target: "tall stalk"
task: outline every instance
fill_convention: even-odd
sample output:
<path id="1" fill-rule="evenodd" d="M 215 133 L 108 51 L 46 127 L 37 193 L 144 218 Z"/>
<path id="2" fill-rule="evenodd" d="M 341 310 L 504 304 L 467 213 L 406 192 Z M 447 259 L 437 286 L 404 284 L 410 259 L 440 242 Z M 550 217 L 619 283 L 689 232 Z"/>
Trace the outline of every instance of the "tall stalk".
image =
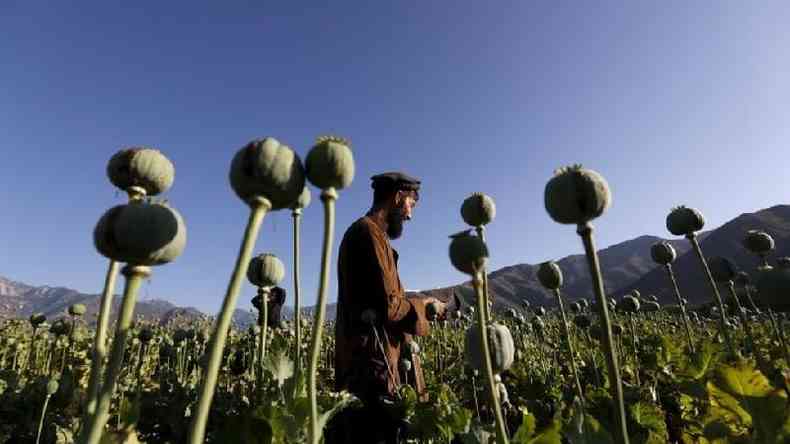
<path id="1" fill-rule="evenodd" d="M 310 419 L 308 433 L 310 444 L 319 444 L 322 432 L 319 422 L 319 415 L 317 401 L 317 370 L 325 316 L 327 291 L 329 284 L 329 266 L 333 240 L 335 217 L 335 202 L 338 197 L 337 191 L 332 187 L 322 190 L 321 199 L 324 205 L 324 232 L 322 254 L 320 282 L 315 312 L 310 353 L 308 383 L 308 394 L 310 402 Z"/>
<path id="2" fill-rule="evenodd" d="M 481 268 L 473 277 L 473 283 L 477 296 L 477 303 L 478 307 L 477 314 L 478 333 L 482 350 L 484 367 L 490 395 L 490 399 L 494 413 L 496 422 L 496 436 L 498 444 L 506 444 L 509 442 L 500 403 L 498 397 L 498 392 L 494 377 L 493 366 L 491 360 L 487 329 L 488 323 L 485 317 L 485 312 L 482 307 L 488 303 L 483 289 L 485 270 Z"/>
<path id="3" fill-rule="evenodd" d="M 570 364 L 579 398 L 582 408 L 585 406 L 585 401 L 582 387 L 580 381 L 577 368 L 575 361 L 575 354 L 570 331 L 561 292 L 558 287 L 554 291 L 557 298 L 559 307 L 561 314 L 564 332 L 565 336 L 570 360 Z"/>
<path id="4" fill-rule="evenodd" d="M 86 417 L 95 413 L 97 400 L 100 387 L 100 379 L 104 363 L 108 353 L 107 346 L 107 334 L 116 278 L 121 265 L 116 261 L 110 260 L 107 271 L 97 319 L 96 333 L 94 339 L 93 354 L 91 364 L 91 369 L 87 393 Z"/>
<path id="5" fill-rule="evenodd" d="M 696 352 L 693 343 L 693 339 L 685 304 L 682 299 L 678 285 L 672 269 L 671 264 L 668 263 L 664 266 L 667 272 L 672 283 L 677 302 L 681 309 L 684 326 L 687 334 L 687 338 L 690 351 L 692 354 Z"/>
<path id="6" fill-rule="evenodd" d="M 264 361 L 265 357 L 268 327 L 268 311 L 269 289 L 261 286 L 257 292 L 261 299 L 261 307 L 259 313 L 259 320 L 260 332 L 259 336 L 258 377 L 258 381 L 259 393 L 262 393 L 264 376 L 264 370 L 265 366 Z"/>
<path id="7" fill-rule="evenodd" d="M 301 317 L 300 294 L 301 290 L 300 283 L 300 226 L 302 210 L 298 208 L 292 211 L 293 223 L 293 265 L 294 287 L 294 312 L 295 334 L 295 381 L 299 381 L 302 366 L 301 355 Z"/>
<path id="8" fill-rule="evenodd" d="M 726 314 L 722 299 L 717 286 L 714 280 L 709 267 L 700 247 L 698 240 L 695 234 L 693 232 L 685 236 L 692 244 L 694 250 L 702 265 L 714 294 L 717 303 L 719 308 L 720 316 L 720 330 L 727 344 L 730 354 L 735 355 L 735 350 L 729 332 L 725 325 L 726 319 Z"/>
<path id="9" fill-rule="evenodd" d="M 598 255 L 595 246 L 593 235 L 593 227 L 591 223 L 587 222 L 578 225 L 577 232 L 582 238 L 591 277 L 593 281 L 593 288 L 596 295 L 598 309 L 601 326 L 604 334 L 603 341 L 607 359 L 611 396 L 618 410 L 616 418 L 617 426 L 620 431 L 619 437 L 622 444 L 629 444 L 629 437 L 627 427 L 623 393 L 618 361 L 611 325 L 608 308 L 608 301 L 605 294 Z"/>
<path id="10" fill-rule="evenodd" d="M 200 391 L 197 407 L 190 427 L 188 443 L 193 444 L 201 444 L 204 440 L 206 426 L 222 360 L 222 356 L 234 310 L 237 303 L 238 294 L 250 260 L 252 253 L 263 219 L 271 208 L 271 204 L 268 199 L 258 196 L 249 200 L 251 210 L 240 247 L 239 253 L 223 301 L 223 305 L 210 340 L 208 364 Z"/>
<path id="11" fill-rule="evenodd" d="M 757 358 L 758 362 L 762 360 L 762 358 L 759 352 L 756 348 L 756 342 L 755 342 L 751 327 L 751 323 L 746 314 L 740 302 L 735 289 L 734 283 L 731 279 L 727 284 L 731 295 L 736 303 L 736 309 L 738 312 L 739 317 L 746 331 L 750 348 Z"/>
<path id="12" fill-rule="evenodd" d="M 493 302 L 490 298 L 488 287 L 488 278 L 487 274 L 484 269 L 482 272 L 482 288 L 486 303 L 484 305 L 484 313 L 486 322 L 491 322 L 491 315 L 489 307 L 489 302 L 491 302 L 491 308 L 493 308 Z M 475 227 L 476 232 L 479 237 L 484 244 L 486 242 L 485 233 L 485 227 L 482 225 L 480 225 Z"/>
<path id="13" fill-rule="evenodd" d="M 138 291 L 144 279 L 151 275 L 150 267 L 127 265 L 121 271 L 126 279 L 120 314 L 116 327 L 116 331 L 113 341 L 109 362 L 99 394 L 95 411 L 82 431 L 78 443 L 83 444 L 96 444 L 100 441 L 104 427 L 109 419 L 110 405 L 122 364 L 127 340 L 133 319 L 136 300 Z"/>

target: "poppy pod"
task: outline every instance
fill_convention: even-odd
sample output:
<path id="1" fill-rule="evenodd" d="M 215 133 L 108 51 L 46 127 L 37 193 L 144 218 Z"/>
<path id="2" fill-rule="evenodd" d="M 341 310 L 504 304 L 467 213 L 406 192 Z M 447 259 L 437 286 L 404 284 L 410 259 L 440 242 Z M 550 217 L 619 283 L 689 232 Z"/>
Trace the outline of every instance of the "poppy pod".
<path id="1" fill-rule="evenodd" d="M 305 185 L 305 175 L 301 160 L 297 154 L 288 146 L 271 137 L 253 140 L 237 152 L 232 161 L 229 176 L 231 186 L 239 198 L 249 203 L 253 198 L 260 197 L 266 198 L 271 205 L 272 211 L 290 207 L 300 197 Z"/>
<path id="2" fill-rule="evenodd" d="M 687 236 L 699 231 L 704 227 L 705 221 L 704 217 L 701 212 L 693 208 L 686 207 L 681 205 L 672 209 L 668 215 L 666 221 L 666 225 L 669 232 L 678 236 Z"/>
<path id="3" fill-rule="evenodd" d="M 510 368 L 514 362 L 515 352 L 515 345 L 511 334 L 508 328 L 501 324 L 493 323 L 488 325 L 487 332 L 489 343 L 489 350 L 494 373 L 500 373 Z M 484 371 L 484 366 L 480 336 L 478 332 L 478 325 L 475 324 L 466 331 L 465 352 L 467 364 L 472 368 L 479 371 Z"/>
<path id="4" fill-rule="evenodd" d="M 133 187 L 144 190 L 147 195 L 152 196 L 165 192 L 171 187 L 174 180 L 174 167 L 170 160 L 159 151 L 153 148 L 133 147 L 121 150 L 112 156 L 107 166 L 107 175 L 112 184 L 124 191 L 128 191 Z"/>
<path id="5" fill-rule="evenodd" d="M 455 268 L 463 273 L 472 275 L 484 268 L 488 258 L 488 252 L 487 247 L 480 237 L 473 235 L 469 229 L 450 236 L 451 240 L 449 250 L 449 254 L 451 262 Z"/>
<path id="6" fill-rule="evenodd" d="M 264 253 L 252 258 L 248 266 L 247 275 L 248 279 L 253 285 L 264 288 L 277 286 L 284 278 L 285 272 L 284 265 L 281 260 L 274 255 L 269 253 Z"/>
<path id="7" fill-rule="evenodd" d="M 742 242 L 743 245 L 746 249 L 755 254 L 762 255 L 766 254 L 775 249 L 775 242 L 771 235 L 764 231 L 760 230 L 748 230 Z"/>
<path id="8" fill-rule="evenodd" d="M 83 304 L 74 304 L 69 307 L 68 311 L 70 315 L 75 316 L 81 316 L 85 314 L 87 309 L 85 305 Z"/>
<path id="9" fill-rule="evenodd" d="M 741 271 L 736 274 L 736 275 L 734 279 L 735 284 L 736 284 L 741 287 L 744 287 L 751 284 L 751 280 L 748 274 L 749 273 L 743 272 L 745 271 Z"/>
<path id="10" fill-rule="evenodd" d="M 592 170 L 586 169 L 579 164 L 558 169 L 546 185 L 544 193 L 544 203 L 547 211 L 553 220 L 562 224 L 583 224 L 600 216 L 611 205 L 611 193 L 607 182 L 600 174 Z"/>
<path id="11" fill-rule="evenodd" d="M 655 244 L 651 247 L 651 256 L 654 261 L 658 264 L 663 265 L 667 265 L 672 263 L 676 259 L 677 255 L 676 251 L 672 245 L 667 242 L 663 241 Z"/>
<path id="12" fill-rule="evenodd" d="M 639 299 L 633 296 L 629 295 L 624 297 L 617 305 L 617 309 L 623 312 L 630 313 L 635 313 L 639 311 L 641 305 Z"/>
<path id="13" fill-rule="evenodd" d="M 141 330 L 138 336 L 140 340 L 142 343 L 146 343 L 150 342 L 153 338 L 154 334 L 152 329 L 146 327 Z"/>
<path id="14" fill-rule="evenodd" d="M 772 269 L 761 272 L 758 276 L 756 281 L 757 293 L 757 299 L 763 304 L 778 312 L 785 313 L 790 311 L 790 265 L 782 263 Z"/>
<path id="15" fill-rule="evenodd" d="M 486 194 L 480 193 L 474 193 L 463 201 L 460 211 L 463 219 L 468 225 L 475 227 L 483 226 L 489 224 L 494 218 L 496 214 L 496 207 L 492 198 Z"/>
<path id="16" fill-rule="evenodd" d="M 658 302 L 654 301 L 650 301 L 645 303 L 642 307 L 642 311 L 647 312 L 656 312 L 660 310 L 660 305 Z"/>
<path id="17" fill-rule="evenodd" d="M 185 224 L 181 216 L 175 209 L 160 203 L 149 203 L 141 201 L 133 201 L 127 204 L 115 206 L 106 212 L 99 220 L 94 230 L 94 243 L 99 253 L 115 261 L 144 266 L 161 265 L 172 261 L 182 253 L 185 246 L 187 237 Z"/>
<path id="18" fill-rule="evenodd" d="M 44 314 L 40 313 L 34 313 L 34 314 L 30 316 L 29 320 L 30 324 L 34 327 L 38 327 L 46 321 L 46 317 Z"/>
<path id="19" fill-rule="evenodd" d="M 334 136 L 323 136 L 318 138 L 316 144 L 312 147 L 305 160 L 305 171 L 310 182 L 315 186 L 321 189 L 342 189 L 351 184 L 355 173 L 355 166 L 349 140 Z"/>
<path id="20" fill-rule="evenodd" d="M 537 272 L 537 276 L 540 283 L 546 288 L 550 290 L 557 290 L 563 285 L 563 276 L 560 267 L 553 261 L 548 261 L 541 264 L 540 265 Z"/>
<path id="21" fill-rule="evenodd" d="M 715 281 L 719 283 L 725 283 L 733 280 L 737 276 L 737 271 L 734 264 L 728 259 L 723 257 L 718 256 L 716 257 L 708 258 L 708 266 Z"/>
<path id="22" fill-rule="evenodd" d="M 305 186 L 297 199 L 290 208 L 293 210 L 300 210 L 308 207 L 311 202 L 311 193 L 309 187 Z"/>

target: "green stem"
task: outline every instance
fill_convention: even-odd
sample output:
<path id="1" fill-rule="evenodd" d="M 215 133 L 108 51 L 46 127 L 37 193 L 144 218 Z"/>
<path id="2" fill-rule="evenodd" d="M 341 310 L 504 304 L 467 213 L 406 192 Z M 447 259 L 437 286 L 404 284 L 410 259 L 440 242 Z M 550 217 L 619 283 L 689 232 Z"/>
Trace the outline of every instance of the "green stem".
<path id="1" fill-rule="evenodd" d="M 488 277 L 486 272 L 482 270 L 482 284 L 483 292 L 485 296 L 484 312 L 486 321 L 489 322 L 492 320 L 491 315 L 489 307 L 489 301 L 491 304 L 491 309 L 493 309 L 493 302 L 490 298 L 488 287 Z M 486 242 L 485 233 L 485 227 L 481 225 L 475 228 L 477 234 L 484 243 Z"/>
<path id="2" fill-rule="evenodd" d="M 484 270 L 479 270 L 473 278 L 473 285 L 477 294 L 478 314 L 478 332 L 479 338 L 482 348 L 483 363 L 489 390 L 490 398 L 496 421 L 496 436 L 498 444 L 508 444 L 508 438 L 500 403 L 498 397 L 498 392 L 494 378 L 494 374 L 490 354 L 490 349 L 488 340 L 487 323 L 482 306 L 487 304 L 487 300 L 483 289 L 484 277 Z"/>
<path id="3" fill-rule="evenodd" d="M 677 302 L 681 309 L 684 324 L 687 335 L 690 353 L 694 354 L 695 352 L 691 330 L 688 317 L 686 310 L 685 304 L 683 302 L 677 282 L 672 269 L 671 264 L 666 264 L 666 269 L 673 286 Z"/>
<path id="4" fill-rule="evenodd" d="M 781 345 L 784 352 L 786 364 L 790 368 L 790 351 L 788 348 L 786 339 L 783 332 L 780 328 L 773 312 L 770 308 L 767 309 L 770 321 L 775 331 L 775 334 Z"/>
<path id="5" fill-rule="evenodd" d="M 641 383 L 639 373 L 638 343 L 639 343 L 636 329 L 636 325 L 633 313 L 628 313 L 632 336 L 632 340 L 634 355 L 634 373 L 637 386 L 641 386 Z"/>
<path id="6" fill-rule="evenodd" d="M 593 235 L 593 226 L 588 222 L 577 227 L 577 232 L 582 238 L 598 307 L 599 316 L 604 335 L 603 340 L 604 349 L 607 356 L 607 362 L 610 384 L 611 396 L 617 407 L 616 423 L 620 431 L 619 435 L 621 444 L 629 444 L 623 393 L 618 361 L 608 308 L 608 300 L 605 293 L 598 256 L 595 247 Z"/>
<path id="7" fill-rule="evenodd" d="M 751 324 L 743 308 L 737 295 L 733 281 L 728 281 L 728 288 L 736 304 L 737 312 L 746 331 L 750 347 L 756 358 L 758 363 L 762 363 L 762 358 L 757 348 L 757 343 L 755 342 L 751 327 Z"/>
<path id="8" fill-rule="evenodd" d="M 39 444 L 44 421 L 47 408 L 51 395 L 47 394 L 44 401 L 41 415 L 39 423 L 38 428 L 36 439 L 36 444 Z"/>
<path id="9" fill-rule="evenodd" d="M 301 356 L 301 319 L 300 294 L 301 290 L 300 285 L 300 226 L 302 209 L 294 209 L 292 214 L 293 220 L 293 265 L 294 287 L 294 312 L 295 334 L 295 381 L 299 381 L 302 367 Z M 294 384 L 296 390 L 299 384 Z"/>
<path id="10" fill-rule="evenodd" d="M 122 273 L 126 278 L 124 293 L 119 317 L 116 327 L 116 332 L 113 340 L 110 358 L 105 377 L 98 398 L 96 411 L 90 418 L 80 436 L 79 444 L 98 444 L 101 438 L 103 430 L 109 418 L 110 405 L 118 377 L 120 373 L 127 339 L 133 319 L 135 304 L 138 291 L 144 279 L 150 275 L 150 268 L 145 266 L 136 266 L 128 265 L 123 268 Z"/>
<path id="11" fill-rule="evenodd" d="M 107 355 L 107 335 L 110 313 L 117 274 L 120 267 L 118 262 L 111 260 L 109 264 L 105 279 L 105 283 L 100 303 L 91 364 L 91 369 L 87 393 L 88 395 L 85 420 L 90 415 L 95 413 L 100 385 L 103 363 Z"/>
<path id="12" fill-rule="evenodd" d="M 758 312 L 758 309 L 751 295 L 751 292 L 748 284 L 744 285 L 744 290 L 751 307 L 753 311 Z"/>
<path id="13" fill-rule="evenodd" d="M 717 286 L 713 278 L 706 260 L 703 254 L 696 236 L 693 232 L 686 236 L 692 244 L 693 247 L 699 259 L 702 264 L 713 292 L 720 311 L 720 330 L 726 341 L 730 354 L 735 355 L 735 350 L 728 330 L 725 325 L 726 319 L 726 314 L 722 299 Z"/>
<path id="14" fill-rule="evenodd" d="M 571 338 L 571 333 L 569 327 L 561 292 L 558 287 L 554 291 L 557 298 L 559 307 L 561 314 L 564 332 L 565 336 L 570 360 L 570 364 L 582 409 L 585 405 L 585 400 L 577 369 L 575 362 L 575 353 Z"/>
<path id="15" fill-rule="evenodd" d="M 319 444 L 322 432 L 319 423 L 319 415 L 317 401 L 317 370 L 320 352 L 325 312 L 326 297 L 329 284 L 329 269 L 332 247 L 335 217 L 335 201 L 338 196 L 335 188 L 329 188 L 322 191 L 321 199 L 324 204 L 324 230 L 320 282 L 318 297 L 315 310 L 314 324 L 312 330 L 312 340 L 310 352 L 308 383 L 308 394 L 310 402 L 310 419 L 308 433 L 310 444 Z"/>
<path id="16" fill-rule="evenodd" d="M 258 390 L 259 394 L 263 394 L 264 367 L 265 367 L 264 361 L 265 357 L 268 328 L 268 309 L 269 289 L 261 287 L 258 293 L 261 299 L 261 308 L 259 341 L 258 378 Z"/>
<path id="17" fill-rule="evenodd" d="M 210 340 L 208 364 L 200 391 L 198 402 L 190 428 L 188 443 L 193 444 L 201 444 L 204 440 L 206 426 L 222 361 L 223 352 L 234 310 L 237 303 L 238 294 L 244 279 L 261 224 L 266 214 L 271 208 L 271 204 L 266 198 L 258 197 L 250 200 L 251 211 L 231 278 L 223 301 L 223 305 Z"/>

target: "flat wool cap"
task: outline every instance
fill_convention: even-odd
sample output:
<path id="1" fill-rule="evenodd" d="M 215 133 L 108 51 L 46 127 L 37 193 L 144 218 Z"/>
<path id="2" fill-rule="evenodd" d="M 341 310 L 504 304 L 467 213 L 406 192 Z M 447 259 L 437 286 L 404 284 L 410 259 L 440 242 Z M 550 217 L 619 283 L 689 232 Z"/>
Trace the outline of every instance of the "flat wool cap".
<path id="1" fill-rule="evenodd" d="M 421 181 L 413 177 L 401 172 L 387 172 L 381 174 L 375 175 L 371 177 L 373 189 L 384 188 L 388 188 L 396 190 L 409 190 L 418 191 L 420 188 Z"/>

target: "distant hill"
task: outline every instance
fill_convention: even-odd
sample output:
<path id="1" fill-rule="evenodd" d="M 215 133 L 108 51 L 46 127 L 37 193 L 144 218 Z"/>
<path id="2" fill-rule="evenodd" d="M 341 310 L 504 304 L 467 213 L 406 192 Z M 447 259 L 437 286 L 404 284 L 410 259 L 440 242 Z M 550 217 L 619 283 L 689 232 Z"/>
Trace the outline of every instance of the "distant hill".
<path id="1" fill-rule="evenodd" d="M 654 263 L 650 256 L 650 246 L 663 238 L 645 235 L 604 248 L 599 253 L 606 291 L 611 296 L 618 297 L 636 288 L 644 295 L 655 294 L 662 303 L 674 303 L 674 298 L 665 271 Z M 701 233 L 699 237 L 702 250 L 706 256 L 727 256 L 746 272 L 753 272 L 758 261 L 742 247 L 741 241 L 747 230 L 760 228 L 771 234 L 777 242 L 774 257 L 790 256 L 790 205 L 778 205 L 758 212 L 742 214 L 718 228 Z M 68 306 L 75 303 L 84 303 L 88 308 L 87 320 L 94 321 L 100 296 L 81 293 L 64 287 L 34 286 L 0 277 L 0 317 L 26 317 L 35 312 L 43 312 L 49 319 L 65 315 Z M 556 302 L 542 287 L 536 279 L 537 264 L 518 264 L 492 271 L 489 275 L 489 288 L 495 299 L 495 309 L 520 306 L 524 299 L 534 305 L 554 306 Z M 682 294 L 692 304 L 708 303 L 712 297 L 700 264 L 686 239 L 677 238 L 670 241 L 678 253 L 678 258 L 673 265 Z M 564 274 L 563 291 L 568 300 L 593 297 L 586 259 L 582 253 L 557 260 Z M 205 319 L 207 315 L 192 307 L 178 307 L 166 300 L 139 300 L 135 312 L 144 319 L 165 322 L 177 318 L 186 319 Z M 444 300 L 451 300 L 455 291 L 466 305 L 475 299 L 469 281 L 453 286 L 408 293 L 420 297 L 434 296 Z M 249 311 L 237 309 L 233 316 L 236 325 L 243 328 L 255 322 L 257 316 Z M 327 319 L 335 319 L 335 304 L 327 304 Z M 293 308 L 285 306 L 282 313 L 285 319 L 293 318 Z M 120 298 L 116 295 L 112 312 L 116 314 Z M 312 316 L 312 307 L 302 308 L 305 316 Z"/>
<path id="2" fill-rule="evenodd" d="M 662 303 L 674 303 L 674 297 L 665 270 L 654 263 L 650 255 L 650 246 L 664 238 L 647 235 L 613 245 L 598 251 L 606 290 L 610 296 L 619 297 L 636 288 L 644 295 L 655 294 Z M 699 235 L 701 247 L 706 256 L 727 256 L 746 272 L 753 272 L 757 264 L 756 258 L 742 247 L 741 242 L 747 230 L 760 228 L 775 237 L 777 247 L 774 257 L 790 256 L 790 205 L 778 205 L 758 212 L 742 214 L 714 230 L 703 232 Z M 534 305 L 554 306 L 556 302 L 542 287 L 535 276 L 539 264 L 518 264 L 493 271 L 489 275 L 489 290 L 495 298 L 495 309 L 519 306 L 524 299 Z M 712 294 L 706 281 L 700 264 L 691 248 L 690 242 L 684 238 L 675 238 L 669 241 L 677 250 L 678 258 L 673 265 L 683 297 L 693 304 L 701 304 L 711 301 Z M 557 261 L 563 272 L 564 278 L 563 294 L 570 300 L 593 297 L 591 282 L 585 256 L 580 254 L 565 257 Z M 472 301 L 474 294 L 469 281 L 459 285 L 417 292 L 421 296 L 433 296 L 448 301 L 455 291 L 466 305 Z"/>
<path id="3" fill-rule="evenodd" d="M 87 306 L 85 318 L 89 322 L 94 322 L 99 308 L 100 295 L 83 293 L 63 287 L 35 286 L 19 282 L 0 276 L 0 318 L 25 318 L 34 313 L 42 313 L 49 319 L 55 319 L 65 316 L 70 305 L 80 303 Z M 207 319 L 215 314 L 208 315 L 193 307 L 180 307 L 161 299 L 137 301 L 135 309 L 135 316 L 148 321 L 158 321 L 163 324 L 176 319 L 187 321 L 202 319 Z M 257 315 L 248 310 L 236 309 L 232 320 L 240 328 L 245 328 L 257 321 Z M 114 319 L 117 314 L 121 300 L 120 295 L 114 296 L 112 312 Z M 335 314 L 335 304 L 327 304 L 327 319 L 332 320 Z M 283 308 L 282 315 L 285 320 L 293 317 L 293 309 L 287 306 Z M 304 315 L 312 315 L 312 306 L 301 309 Z"/>

